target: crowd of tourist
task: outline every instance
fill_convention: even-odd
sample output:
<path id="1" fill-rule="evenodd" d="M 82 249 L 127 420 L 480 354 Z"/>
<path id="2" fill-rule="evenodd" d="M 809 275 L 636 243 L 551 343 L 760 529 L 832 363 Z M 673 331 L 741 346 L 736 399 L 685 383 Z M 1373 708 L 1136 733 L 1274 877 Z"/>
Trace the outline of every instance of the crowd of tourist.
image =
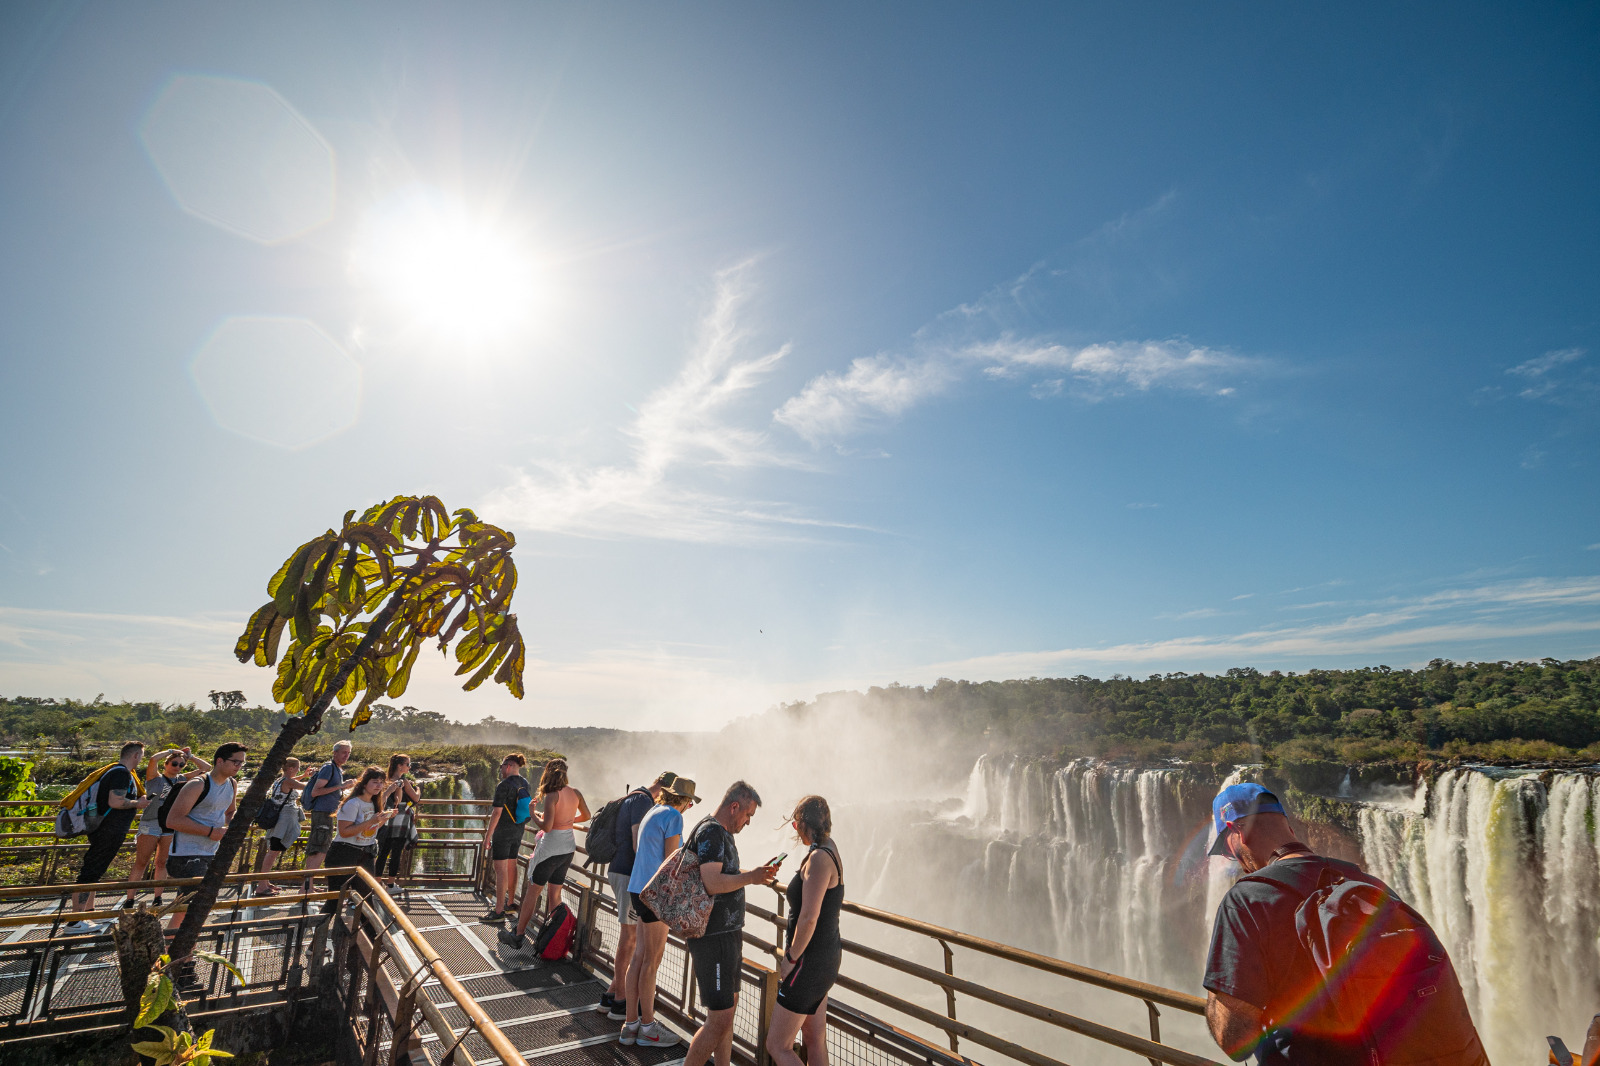
<path id="1" fill-rule="evenodd" d="M 1448 955 L 1422 916 L 1393 897 L 1387 886 L 1355 865 L 1318 855 L 1296 838 L 1283 806 L 1266 787 L 1248 782 L 1224 787 L 1213 800 L 1214 854 L 1233 859 L 1245 873 L 1220 901 L 1206 969 L 1207 1021 L 1217 1043 L 1234 1059 L 1254 1054 L 1266 1065 L 1412 1060 L 1423 1051 L 1444 1066 L 1488 1066 Z M 741 779 L 728 787 L 715 808 L 686 830 L 685 816 L 702 801 L 695 780 L 667 771 L 603 807 L 586 840 L 591 857 L 611 855 L 606 880 L 615 898 L 620 926 L 613 977 L 597 1008 L 620 1025 L 620 1044 L 669 1048 L 681 1039 L 656 1017 L 656 981 L 673 919 L 685 943 L 706 1019 L 691 1039 L 681 1066 L 729 1066 L 741 983 L 746 887 L 774 886 L 785 854 L 744 871 L 736 841 L 763 803 L 755 788 Z M 137 821 L 132 880 L 202 877 L 239 806 L 238 777 L 248 758 L 243 744 L 223 743 L 209 763 L 185 748 L 155 752 L 130 741 L 114 763 L 84 782 L 69 800 L 92 809 L 73 912 L 91 913 L 95 891 Z M 268 836 L 255 868 L 266 873 L 298 840 L 309 813 L 304 870 L 362 868 L 398 888 L 420 801 L 407 754 L 348 773 L 351 745 L 341 740 L 328 760 L 304 777 L 298 759 L 287 759 L 256 819 Z M 559 902 L 577 847 L 575 829 L 593 819 L 587 799 L 571 783 L 566 759 L 551 758 L 531 787 L 524 755 L 512 752 L 503 759 L 482 839 L 495 884 L 486 923 L 512 922 L 497 935 L 512 951 L 524 948 L 530 925 L 542 911 L 545 931 L 564 918 Z M 826 799 L 811 794 L 794 805 L 788 821 L 804 851 L 786 890 L 788 920 L 765 1048 L 777 1066 L 800 1066 L 797 1038 L 808 1066 L 827 1066 L 826 1003 L 840 968 L 843 865 Z M 660 886 L 681 876 L 690 855 L 703 893 L 696 923 L 685 923 L 679 899 Z M 1353 915 L 1385 948 L 1335 948 L 1340 925 Z M 1320 929 L 1322 956 L 1301 944 Z M 66 929 L 75 934 L 98 928 L 81 917 Z M 527 829 L 538 831 L 530 856 L 521 856 Z M 351 874 L 328 876 L 329 889 L 340 890 Z M 136 886 L 128 887 L 122 906 L 133 906 Z M 258 895 L 279 891 L 261 880 Z"/>
<path id="2" fill-rule="evenodd" d="M 685 1066 L 729 1065 L 740 984 L 746 887 L 774 884 L 783 856 L 744 871 L 735 839 L 763 803 L 755 788 L 741 780 L 728 787 L 715 809 L 686 830 L 685 815 L 701 802 L 695 781 L 667 770 L 617 801 L 616 815 L 607 827 L 615 851 L 607 874 L 621 925 L 614 975 L 597 1008 L 621 1024 L 621 1044 L 667 1048 L 680 1038 L 656 1019 L 656 978 L 668 940 L 669 928 L 641 896 L 679 848 L 694 856 L 711 905 L 703 934 L 686 940 L 700 1000 L 709 1015 L 686 1049 Z M 222 744 L 209 763 L 185 747 L 146 754 L 135 741 L 91 784 L 98 823 L 90 832 L 78 883 L 88 887 L 102 881 L 135 821 L 139 823 L 130 881 L 155 879 L 154 901 L 162 900 L 159 881 L 205 875 L 239 805 L 238 777 L 249 754 L 242 744 Z M 254 868 L 265 874 L 304 837 L 304 870 L 364 868 L 393 888 L 400 887 L 403 855 L 415 838 L 420 797 L 404 752 L 356 772 L 349 766 L 352 744 L 340 740 L 329 759 L 307 773 L 297 759 L 287 758 L 255 820 L 267 834 Z M 498 938 L 512 950 L 524 948 L 534 919 L 555 914 L 578 844 L 575 832 L 594 817 L 583 793 L 571 784 L 567 760 L 555 757 L 542 765 L 537 786 L 529 784 L 527 757 L 513 751 L 502 760 L 482 840 L 494 881 L 486 923 L 506 923 Z M 826 1062 L 824 1032 L 826 1001 L 840 962 L 839 915 L 843 894 L 842 860 L 834 841 L 828 804 L 821 796 L 807 796 L 794 807 L 789 821 L 806 851 L 787 889 L 789 920 L 768 1049 L 780 1066 L 800 1066 L 793 1045 L 799 1036 L 810 1063 Z M 93 890 L 85 888 L 72 901 L 76 912 L 93 910 Z M 257 896 L 276 896 L 280 891 L 265 880 L 254 883 Z M 329 890 L 342 889 L 350 874 L 327 877 Z M 528 829 L 538 834 L 525 861 L 522 852 Z M 68 932 L 97 929 L 97 924 L 79 920 Z M 130 884 L 122 906 L 133 907 L 137 887 Z"/>

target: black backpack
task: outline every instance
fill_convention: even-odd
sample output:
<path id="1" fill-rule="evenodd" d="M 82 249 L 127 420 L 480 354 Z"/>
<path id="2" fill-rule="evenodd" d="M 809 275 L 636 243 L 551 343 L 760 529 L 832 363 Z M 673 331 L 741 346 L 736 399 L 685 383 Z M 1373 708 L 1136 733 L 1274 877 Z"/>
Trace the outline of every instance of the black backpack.
<path id="1" fill-rule="evenodd" d="M 289 798 L 280 791 L 281 778 L 279 782 L 275 782 L 272 789 L 264 800 L 253 821 L 254 825 L 270 832 L 275 826 Z"/>
<path id="2" fill-rule="evenodd" d="M 1487 1061 L 1455 971 L 1442 942 L 1418 912 L 1393 895 L 1386 885 L 1347 863 L 1324 859 L 1311 862 L 1274 863 L 1243 879 L 1275 884 L 1301 899 L 1295 913 L 1297 937 L 1322 978 L 1322 989 L 1291 1019 L 1278 1019 L 1287 1030 L 1287 1059 L 1296 1061 L 1294 1045 L 1300 1037 L 1341 1053 L 1336 1058 L 1379 1066 L 1404 1066 L 1426 1062 L 1433 1066 L 1476 1066 Z"/>
<path id="3" fill-rule="evenodd" d="M 621 797 L 608 802 L 593 816 L 587 833 L 585 845 L 587 856 L 584 863 L 585 867 L 609 864 L 614 858 L 618 848 L 615 831 L 623 803 L 635 792 L 646 792 L 641 789 L 627 792 Z"/>
<path id="4" fill-rule="evenodd" d="M 164 797 L 157 814 L 157 821 L 163 833 L 173 832 L 168 825 L 168 818 L 176 799 L 188 782 L 175 782 Z M 194 806 L 204 802 L 211 788 L 211 776 L 208 772 L 202 776 L 202 791 Z"/>

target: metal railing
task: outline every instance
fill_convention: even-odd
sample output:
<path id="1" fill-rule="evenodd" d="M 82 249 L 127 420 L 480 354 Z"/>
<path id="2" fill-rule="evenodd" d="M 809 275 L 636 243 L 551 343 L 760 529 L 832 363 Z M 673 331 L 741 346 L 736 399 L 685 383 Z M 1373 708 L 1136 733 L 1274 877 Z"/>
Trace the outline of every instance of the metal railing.
<path id="1" fill-rule="evenodd" d="M 942 1014 L 846 972 L 839 975 L 837 987 L 946 1034 L 948 1051 L 916 1035 L 828 997 L 829 1046 L 840 1063 L 894 1062 L 949 1066 L 972 1061 L 959 1050 L 962 1039 L 1030 1066 L 1066 1066 L 1060 1060 L 958 1019 L 958 995 L 1083 1036 L 1147 1060 L 1153 1066 L 1220 1066 L 1214 1060 L 1161 1042 L 1160 1007 L 1204 1017 L 1205 999 L 878 909 L 847 901 L 843 911 L 870 922 L 930 938 L 942 947 L 945 969 L 939 970 L 853 940 L 843 940 L 845 955 L 888 968 L 938 990 L 947 1006 Z M 1018 997 L 954 975 L 956 948 L 973 951 L 1033 971 L 1051 974 L 1132 997 L 1145 1004 L 1151 1034 L 1147 1038 Z M 735 1049 L 749 1066 L 769 1066 L 763 1042 L 779 984 L 776 970 L 745 958 L 742 978 L 745 988 L 735 1026 Z M 566 888 L 575 898 L 581 928 L 586 930 L 583 961 L 610 971 L 615 962 L 604 946 L 615 943 L 616 903 L 604 894 L 604 876 L 588 868 L 575 866 Z M 696 1002 L 686 946 L 673 936 L 658 979 L 659 1010 L 678 1024 L 698 1025 L 705 1015 Z M 784 895 L 777 891 L 774 910 L 746 902 L 747 917 L 772 923 L 773 939 L 765 939 L 745 927 L 743 942 L 777 958 L 787 922 Z M 875 1057 L 862 1056 L 862 1045 L 876 1050 Z"/>
<path id="2" fill-rule="evenodd" d="M 407 877 L 420 864 L 422 875 L 442 883 L 474 884 L 479 880 L 482 861 L 481 834 L 470 829 L 486 820 L 488 801 L 449 799 L 423 799 L 417 814 L 417 840 L 402 856 L 401 877 Z M 14 830 L 0 831 L 0 867 L 37 863 L 37 869 L 30 872 L 33 883 L 44 886 L 72 882 L 88 846 L 85 837 L 57 838 L 53 827 L 57 805 L 52 801 L 0 801 L 0 827 L 17 826 Z M 252 873 L 262 853 L 269 849 L 266 831 L 252 825 L 233 862 L 233 873 Z M 136 822 L 113 860 L 110 871 L 137 880 L 141 871 L 130 870 L 136 854 Z M 304 824 L 299 838 L 277 857 L 275 869 L 296 870 L 304 866 L 306 835 Z M 50 813 L 21 815 L 6 812 L 45 808 Z"/>
<path id="3" fill-rule="evenodd" d="M 345 887 L 335 927 L 332 978 L 346 1023 L 342 1028 L 352 1060 L 367 1066 L 398 1066 L 409 1061 L 411 1053 L 421 1048 L 426 1034 L 439 1040 L 438 1066 L 477 1066 L 467 1043 L 475 1036 L 503 1066 L 527 1066 L 525 1058 L 453 975 L 445 961 L 371 874 L 361 869 Z M 447 1015 L 448 1007 L 461 1012 L 466 1023 L 457 1028 Z M 446 997 L 442 1003 L 426 992 L 435 987 Z"/>

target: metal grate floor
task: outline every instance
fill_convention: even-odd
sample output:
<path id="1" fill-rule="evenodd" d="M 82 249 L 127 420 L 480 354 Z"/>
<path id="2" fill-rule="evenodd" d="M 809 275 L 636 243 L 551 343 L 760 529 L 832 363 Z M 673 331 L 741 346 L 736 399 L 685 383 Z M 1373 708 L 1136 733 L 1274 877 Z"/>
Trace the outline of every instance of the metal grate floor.
<path id="1" fill-rule="evenodd" d="M 571 961 L 549 962 L 537 958 L 531 950 L 512 951 L 494 941 L 498 926 L 478 925 L 474 919 L 488 908 L 485 899 L 457 891 L 426 894 L 413 890 L 413 920 L 456 975 L 473 975 L 462 981 L 465 989 L 528 1060 L 538 1066 L 662 1066 L 682 1060 L 687 1040 L 669 1048 L 624 1047 L 616 1041 L 620 1025 L 593 1010 L 605 986 Z M 468 1020 L 464 1012 L 452 1006 L 444 1012 L 455 1031 L 448 1034 L 430 1034 L 424 1048 L 435 1062 L 457 1040 Z M 461 1044 L 481 1066 L 492 1066 L 497 1061 L 486 1043 L 472 1033 Z M 425 989 L 431 1000 L 442 1003 L 449 999 L 436 985 Z M 484 945 L 495 962 L 491 965 L 473 944 L 474 940 Z M 430 909 L 435 902 L 444 915 Z"/>

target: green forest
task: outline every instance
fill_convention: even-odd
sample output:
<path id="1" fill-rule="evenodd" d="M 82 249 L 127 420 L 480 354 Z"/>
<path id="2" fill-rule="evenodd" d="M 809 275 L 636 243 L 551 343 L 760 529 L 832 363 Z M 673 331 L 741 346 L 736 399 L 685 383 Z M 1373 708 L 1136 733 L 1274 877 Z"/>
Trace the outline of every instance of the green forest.
<path id="1" fill-rule="evenodd" d="M 1134 678 L 1036 678 L 998 682 L 939 681 L 931 686 L 871 688 L 867 693 L 839 692 L 783 707 L 775 713 L 800 719 L 836 708 L 896 721 L 916 735 L 948 737 L 982 750 L 1029 752 L 1063 757 L 1086 754 L 1145 759 L 1176 758 L 1217 763 L 1253 761 L 1268 757 L 1347 762 L 1465 758 L 1496 762 L 1600 762 L 1600 658 L 1566 661 L 1453 663 L 1439 658 L 1418 669 L 1367 668 L 1286 672 L 1236 668 L 1217 675 L 1173 673 Z"/>
<path id="2" fill-rule="evenodd" d="M 759 730 L 769 715 L 799 722 L 840 714 L 866 717 L 949 748 L 960 758 L 983 750 L 1226 763 L 1261 760 L 1363 762 L 1459 758 L 1495 762 L 1600 762 L 1600 658 L 1566 661 L 1453 663 L 1439 658 L 1419 669 L 1367 668 L 1286 672 L 1236 668 L 1219 675 L 1170 673 L 1140 679 L 1076 677 L 977 682 L 942 679 L 931 686 L 891 686 L 825 694 L 740 720 L 730 729 Z M 30 754 L 40 781 L 67 780 L 82 764 L 129 738 L 160 746 L 191 746 L 203 753 L 228 739 L 265 751 L 284 718 L 280 709 L 247 706 L 239 692 L 212 692 L 209 706 L 0 696 L 0 736 L 7 746 Z M 359 762 L 381 762 L 398 749 L 454 766 L 493 761 L 485 745 L 536 752 L 594 748 L 619 735 L 615 729 L 524 727 L 492 718 L 469 724 L 411 706 L 377 705 L 372 720 L 351 734 L 346 720 L 331 710 L 322 731 L 301 745 L 301 758 L 324 758 L 336 739 L 353 738 Z"/>

